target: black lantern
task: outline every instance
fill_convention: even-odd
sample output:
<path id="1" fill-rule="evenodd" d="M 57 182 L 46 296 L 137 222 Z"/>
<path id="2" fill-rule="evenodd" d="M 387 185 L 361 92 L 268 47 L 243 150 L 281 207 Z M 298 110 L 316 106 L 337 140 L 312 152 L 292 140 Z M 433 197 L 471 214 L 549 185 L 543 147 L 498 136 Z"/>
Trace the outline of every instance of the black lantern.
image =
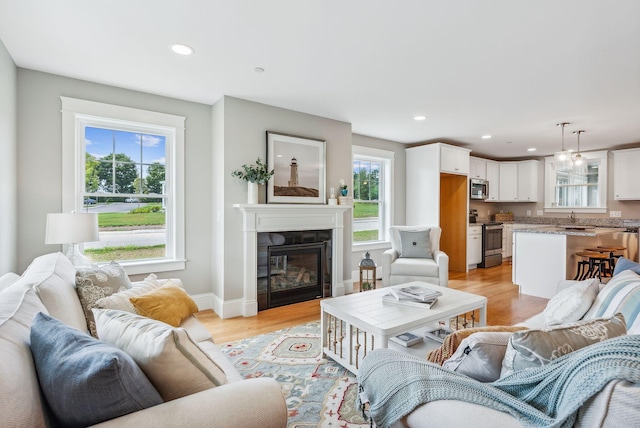
<path id="1" fill-rule="evenodd" d="M 376 288 L 376 270 L 377 266 L 373 259 L 372 260 L 368 251 L 364 257 L 361 261 L 359 265 L 360 281 L 360 291 L 364 291 L 374 289 Z"/>

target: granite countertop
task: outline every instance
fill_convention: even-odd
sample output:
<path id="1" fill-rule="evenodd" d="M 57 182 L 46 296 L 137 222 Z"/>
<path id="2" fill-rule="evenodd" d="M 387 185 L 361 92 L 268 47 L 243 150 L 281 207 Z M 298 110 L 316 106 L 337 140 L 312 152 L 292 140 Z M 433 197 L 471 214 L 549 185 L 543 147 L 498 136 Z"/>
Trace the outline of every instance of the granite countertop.
<path id="1" fill-rule="evenodd" d="M 625 231 L 625 228 L 599 227 L 589 227 L 583 230 L 570 229 L 571 225 L 566 225 L 565 227 L 559 226 L 538 226 L 540 225 L 530 226 L 528 225 L 524 227 L 514 228 L 514 232 L 540 233 L 541 234 L 555 234 L 571 236 L 581 236 L 592 237 Z"/>

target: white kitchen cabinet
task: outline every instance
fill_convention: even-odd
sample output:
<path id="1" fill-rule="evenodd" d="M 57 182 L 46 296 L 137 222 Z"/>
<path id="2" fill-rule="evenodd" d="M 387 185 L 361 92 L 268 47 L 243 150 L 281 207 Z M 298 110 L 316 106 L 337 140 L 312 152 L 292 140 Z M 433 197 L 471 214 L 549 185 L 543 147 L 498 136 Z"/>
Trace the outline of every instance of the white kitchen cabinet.
<path id="1" fill-rule="evenodd" d="M 499 162 L 499 175 L 500 173 L 499 181 L 500 185 L 499 194 L 499 201 L 506 202 L 514 202 L 518 200 L 517 194 L 518 188 L 517 181 L 518 175 L 518 166 L 517 162 Z"/>
<path id="2" fill-rule="evenodd" d="M 539 162 L 535 160 L 528 161 L 508 162 L 499 162 L 499 202 L 537 202 L 538 198 L 538 168 Z"/>
<path id="3" fill-rule="evenodd" d="M 640 200 L 640 187 L 637 180 L 632 179 L 632 177 L 637 177 L 637 171 L 640 164 L 640 148 L 628 149 L 612 151 L 613 155 L 614 195 L 614 200 Z"/>
<path id="4" fill-rule="evenodd" d="M 467 242 L 467 265 L 471 266 L 472 268 L 476 265 L 482 262 L 482 226 L 469 226 Z"/>
<path id="5" fill-rule="evenodd" d="M 469 150 L 461 148 L 440 144 L 440 171 L 443 172 L 461 175 L 469 175 Z"/>
<path id="6" fill-rule="evenodd" d="M 486 167 L 487 161 L 484 159 L 473 157 L 469 157 L 469 178 L 472 178 L 486 180 Z"/>
<path id="7" fill-rule="evenodd" d="M 487 160 L 486 163 L 486 179 L 489 184 L 488 197 L 485 202 L 495 202 L 499 200 L 500 178 L 500 169 L 499 162 Z"/>
<path id="8" fill-rule="evenodd" d="M 535 160 L 530 160 L 528 161 L 522 161 L 517 163 L 518 174 L 517 183 L 517 200 L 523 202 L 538 202 L 538 168 L 539 162 Z"/>
<path id="9" fill-rule="evenodd" d="M 503 226 L 502 254 L 503 259 L 505 258 L 512 257 L 513 233 L 513 223 L 504 223 Z"/>

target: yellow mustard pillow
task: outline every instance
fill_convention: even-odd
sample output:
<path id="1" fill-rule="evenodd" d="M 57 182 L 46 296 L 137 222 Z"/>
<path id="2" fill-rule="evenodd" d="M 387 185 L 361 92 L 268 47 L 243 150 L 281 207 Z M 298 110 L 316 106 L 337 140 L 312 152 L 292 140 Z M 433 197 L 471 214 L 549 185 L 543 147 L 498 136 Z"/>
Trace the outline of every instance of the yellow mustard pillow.
<path id="1" fill-rule="evenodd" d="M 176 327 L 180 325 L 182 321 L 194 313 L 198 311 L 198 307 L 191 297 L 181 288 L 173 284 L 166 284 L 146 294 L 129 298 L 137 313 L 146 317 L 161 321 Z"/>

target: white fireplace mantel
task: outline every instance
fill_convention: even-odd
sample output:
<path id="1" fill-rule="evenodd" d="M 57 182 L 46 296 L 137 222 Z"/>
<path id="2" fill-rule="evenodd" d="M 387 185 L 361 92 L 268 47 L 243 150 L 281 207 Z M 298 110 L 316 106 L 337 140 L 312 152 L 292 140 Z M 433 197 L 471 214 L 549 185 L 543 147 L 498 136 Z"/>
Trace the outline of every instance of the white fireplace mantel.
<path id="1" fill-rule="evenodd" d="M 241 210 L 243 217 L 243 266 L 244 299 L 243 316 L 255 316 L 258 310 L 257 295 L 257 232 L 295 231 L 332 229 L 332 264 L 331 268 L 332 282 L 332 296 L 339 296 L 344 294 L 343 258 L 344 232 L 344 212 L 352 208 L 350 206 L 338 205 L 268 204 L 233 204 L 234 208 Z"/>

